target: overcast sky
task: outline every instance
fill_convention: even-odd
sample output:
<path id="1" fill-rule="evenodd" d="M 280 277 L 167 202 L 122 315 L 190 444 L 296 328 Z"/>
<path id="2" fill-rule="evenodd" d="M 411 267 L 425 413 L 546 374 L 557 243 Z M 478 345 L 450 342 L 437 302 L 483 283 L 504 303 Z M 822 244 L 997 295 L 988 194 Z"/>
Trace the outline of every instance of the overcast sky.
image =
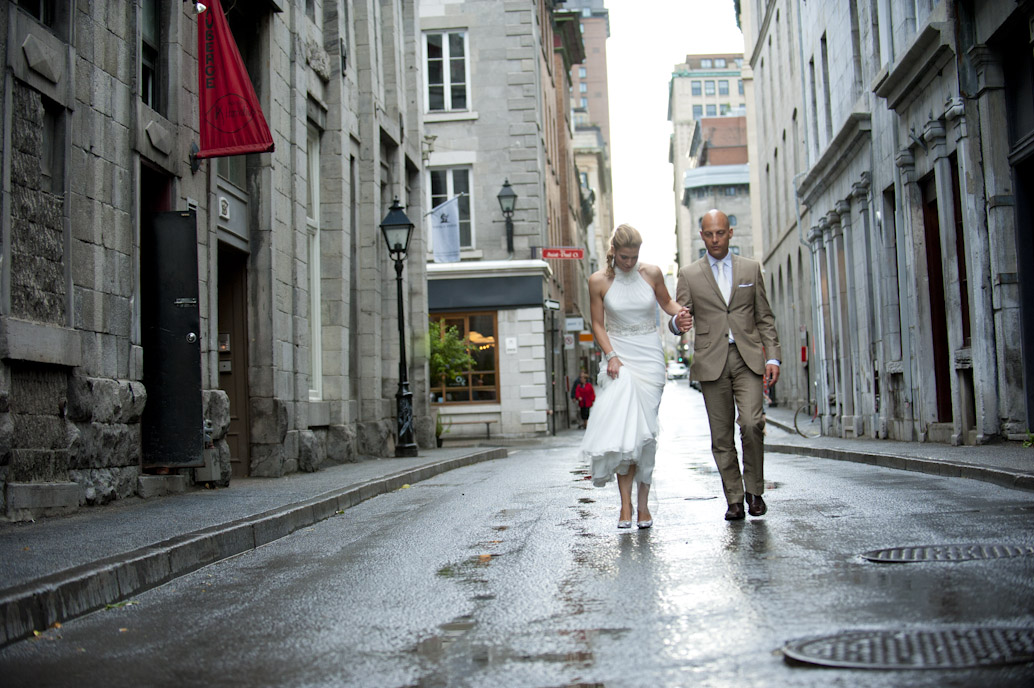
<path id="1" fill-rule="evenodd" d="M 710 53 L 743 53 L 743 37 L 736 24 L 732 0 L 605 0 L 610 16 L 610 37 L 607 43 L 615 222 L 632 224 L 642 233 L 645 241 L 640 253 L 642 262 L 658 264 L 664 271 L 674 260 L 675 199 L 673 189 L 673 169 L 667 160 L 671 125 L 667 119 L 668 87 L 673 67 L 684 60 L 687 54 Z M 600 228 L 609 235 L 613 228 Z"/>

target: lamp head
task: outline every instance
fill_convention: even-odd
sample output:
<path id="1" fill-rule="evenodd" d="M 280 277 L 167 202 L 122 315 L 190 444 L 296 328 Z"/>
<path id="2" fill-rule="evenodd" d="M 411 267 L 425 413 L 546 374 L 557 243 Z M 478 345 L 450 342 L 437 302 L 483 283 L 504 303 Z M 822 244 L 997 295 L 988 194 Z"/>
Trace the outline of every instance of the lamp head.
<path id="1" fill-rule="evenodd" d="M 380 226 L 390 253 L 397 254 L 400 259 L 406 254 L 414 225 L 405 214 L 399 201 L 396 196 Z"/>
<path id="2" fill-rule="evenodd" d="M 503 214 L 509 216 L 514 212 L 517 196 L 516 192 L 513 190 L 507 178 L 502 188 L 497 196 Z"/>

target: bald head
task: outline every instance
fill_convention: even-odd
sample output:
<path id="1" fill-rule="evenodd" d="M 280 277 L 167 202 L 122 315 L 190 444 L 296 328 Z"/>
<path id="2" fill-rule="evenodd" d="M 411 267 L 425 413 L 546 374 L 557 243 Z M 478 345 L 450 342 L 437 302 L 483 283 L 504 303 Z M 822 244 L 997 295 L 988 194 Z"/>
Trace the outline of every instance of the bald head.
<path id="1" fill-rule="evenodd" d="M 723 260 L 728 253 L 730 240 L 733 234 L 727 214 L 713 208 L 702 217 L 700 235 L 709 254 L 716 260 Z"/>
<path id="2" fill-rule="evenodd" d="M 724 212 L 716 209 L 711 209 L 702 217 L 702 229 L 708 227 L 709 225 L 714 228 L 722 228 L 729 229 L 730 225 L 728 217 Z"/>

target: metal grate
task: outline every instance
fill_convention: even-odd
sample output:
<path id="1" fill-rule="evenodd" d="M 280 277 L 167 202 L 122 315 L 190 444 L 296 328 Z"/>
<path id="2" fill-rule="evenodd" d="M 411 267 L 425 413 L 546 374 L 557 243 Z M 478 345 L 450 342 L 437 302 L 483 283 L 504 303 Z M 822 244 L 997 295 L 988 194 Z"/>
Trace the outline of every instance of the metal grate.
<path id="1" fill-rule="evenodd" d="M 1023 546 L 996 544 L 967 544 L 963 545 L 939 545 L 889 548 L 865 552 L 860 556 L 871 561 L 883 563 L 905 563 L 935 561 L 960 561 L 983 560 L 1028 556 L 1034 555 L 1034 546 Z"/>
<path id="2" fill-rule="evenodd" d="M 860 630 L 790 642 L 782 649 L 786 660 L 829 667 L 872 669 L 945 669 L 983 667 L 1029 662 L 1034 661 L 1034 629 L 1004 627 L 961 627 L 919 630 Z"/>

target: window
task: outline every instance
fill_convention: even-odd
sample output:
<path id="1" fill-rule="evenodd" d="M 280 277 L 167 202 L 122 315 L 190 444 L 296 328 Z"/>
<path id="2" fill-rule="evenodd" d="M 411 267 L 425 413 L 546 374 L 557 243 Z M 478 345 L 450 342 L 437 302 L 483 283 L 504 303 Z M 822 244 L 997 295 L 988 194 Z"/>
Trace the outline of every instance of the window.
<path id="1" fill-rule="evenodd" d="M 586 97 L 582 97 L 580 100 L 580 104 L 581 108 L 586 109 L 588 105 L 588 102 Z"/>
<path id="2" fill-rule="evenodd" d="M 724 103 L 719 105 L 719 114 L 723 116 L 728 114 L 731 110 L 731 105 L 727 103 Z"/>
<path id="3" fill-rule="evenodd" d="M 496 313 L 431 314 L 432 322 L 441 321 L 443 329 L 454 327 L 463 339 L 474 362 L 470 368 L 447 379 L 429 381 L 433 402 L 438 403 L 482 403 L 499 401 L 498 356 L 496 329 Z"/>
<path id="4" fill-rule="evenodd" d="M 18 0 L 17 5 L 26 11 L 38 21 L 49 27 L 53 27 L 55 22 L 55 11 L 54 4 L 55 0 Z"/>
<path id="5" fill-rule="evenodd" d="M 693 119 L 700 119 L 703 115 L 703 105 L 693 105 L 692 107 Z"/>
<path id="6" fill-rule="evenodd" d="M 320 140 L 321 132 L 315 127 L 310 125 L 308 130 L 307 145 L 307 187 L 306 220 L 308 240 L 310 352 L 310 399 L 322 399 L 322 361 L 321 274 L 320 217 L 320 159 L 321 147 Z"/>
<path id="7" fill-rule="evenodd" d="M 743 63 L 743 59 L 741 58 L 736 58 L 734 61 L 735 66 L 738 68 L 742 68 Z"/>
<path id="8" fill-rule="evenodd" d="M 705 91 L 705 95 L 715 95 L 715 82 L 712 80 L 708 80 L 704 82 Z"/>
<path id="9" fill-rule="evenodd" d="M 587 77 L 587 72 L 586 68 L 583 66 L 579 68 L 579 78 L 584 79 Z"/>
<path id="10" fill-rule="evenodd" d="M 744 95 L 744 89 L 743 80 L 739 78 L 738 83 L 738 94 L 740 95 Z"/>
<path id="11" fill-rule="evenodd" d="M 727 65 L 725 58 L 716 58 L 714 61 L 714 66 L 717 68 L 725 68 Z"/>
<path id="12" fill-rule="evenodd" d="M 242 190 L 246 190 L 247 186 L 246 179 L 246 156 L 242 155 L 226 156 L 216 158 L 216 171 L 219 177 L 229 182 Z"/>
<path id="13" fill-rule="evenodd" d="M 706 107 L 706 115 L 709 117 L 713 117 L 717 115 L 717 110 L 716 105 L 712 104 L 708 104 Z"/>
<path id="14" fill-rule="evenodd" d="M 425 47 L 427 90 L 426 96 L 427 108 L 431 112 L 464 110 L 468 109 L 468 93 L 466 36 L 465 32 L 452 32 L 448 33 L 425 33 Z"/>
<path id="15" fill-rule="evenodd" d="M 584 82 L 580 82 L 579 85 L 579 91 L 582 93 L 587 93 L 587 84 Z"/>
<path id="16" fill-rule="evenodd" d="M 728 219 L 729 221 L 730 227 L 734 227 L 736 226 L 738 221 L 736 215 L 732 214 L 734 215 L 728 215 Z"/>
<path id="17" fill-rule="evenodd" d="M 55 195 L 64 196 L 64 150 L 66 118 L 64 108 L 45 96 L 41 97 L 44 110 L 42 144 L 42 153 L 39 163 L 42 180 L 41 188 Z"/>
<path id="18" fill-rule="evenodd" d="M 718 80 L 718 91 L 719 95 L 729 95 L 729 84 L 728 80 Z"/>
<path id="19" fill-rule="evenodd" d="M 430 170 L 430 189 L 431 193 L 430 208 L 434 208 L 455 196 L 462 193 L 458 201 L 460 216 L 459 220 L 460 244 L 461 249 L 474 247 L 470 209 L 470 168 L 439 168 Z"/>
<path id="20" fill-rule="evenodd" d="M 162 79 L 160 53 L 162 26 L 160 12 L 161 0 L 142 0 L 141 11 L 141 20 L 142 24 L 140 52 L 141 56 L 141 75 L 140 90 L 142 102 L 158 112 L 163 112 L 163 107 L 160 84 Z"/>
<path id="21" fill-rule="evenodd" d="M 735 196 L 737 193 L 737 188 L 734 186 L 727 186 L 725 192 L 727 196 Z"/>
<path id="22" fill-rule="evenodd" d="M 705 58 L 700 60 L 700 67 L 703 69 L 708 69 L 712 68 L 712 60 L 709 58 Z"/>
<path id="23" fill-rule="evenodd" d="M 702 94 L 702 90 L 701 81 L 697 80 L 693 80 L 691 83 L 691 95 L 698 96 Z"/>

